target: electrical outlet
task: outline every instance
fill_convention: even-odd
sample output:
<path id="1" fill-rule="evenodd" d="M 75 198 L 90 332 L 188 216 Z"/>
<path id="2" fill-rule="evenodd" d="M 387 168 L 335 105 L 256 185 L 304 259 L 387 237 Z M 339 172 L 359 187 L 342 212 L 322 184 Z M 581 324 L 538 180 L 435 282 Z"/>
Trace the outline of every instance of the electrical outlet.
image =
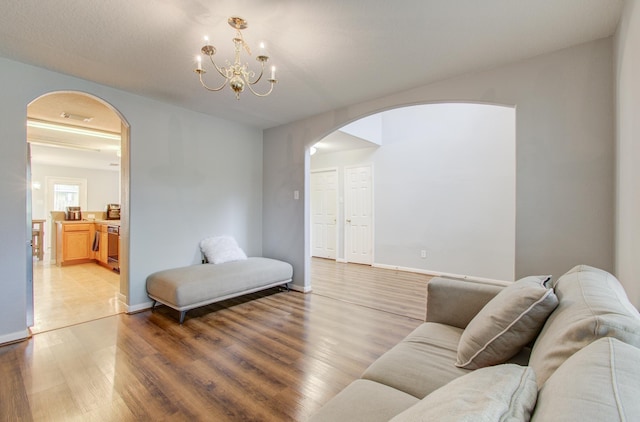
<path id="1" fill-rule="evenodd" d="M 420 254 L 421 258 L 425 259 L 427 257 L 427 253 L 426 250 L 421 250 Z"/>

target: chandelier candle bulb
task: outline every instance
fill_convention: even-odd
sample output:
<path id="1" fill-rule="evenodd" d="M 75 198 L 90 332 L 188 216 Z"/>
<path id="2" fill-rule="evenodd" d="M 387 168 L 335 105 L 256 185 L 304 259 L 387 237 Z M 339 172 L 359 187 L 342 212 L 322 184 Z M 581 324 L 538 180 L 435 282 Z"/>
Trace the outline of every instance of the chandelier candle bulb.
<path id="1" fill-rule="evenodd" d="M 202 70 L 202 66 L 201 57 L 199 54 L 196 58 L 197 62 L 197 70 Z"/>
<path id="2" fill-rule="evenodd" d="M 276 68 L 277 67 L 273 66 L 271 68 L 271 80 L 275 80 L 275 74 Z"/>

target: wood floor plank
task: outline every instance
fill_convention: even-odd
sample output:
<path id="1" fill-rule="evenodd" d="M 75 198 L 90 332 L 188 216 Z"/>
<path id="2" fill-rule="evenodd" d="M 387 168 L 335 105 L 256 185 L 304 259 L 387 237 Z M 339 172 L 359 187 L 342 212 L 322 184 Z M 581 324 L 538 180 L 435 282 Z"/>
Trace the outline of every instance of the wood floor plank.
<path id="1" fill-rule="evenodd" d="M 183 326 L 177 323 L 177 312 L 165 307 L 130 315 L 120 314 L 34 335 L 31 340 L 0 348 L 0 417 L 4 420 L 64 421 L 69 420 L 134 421 L 144 420 L 165 421 L 304 421 L 324 403 L 361 375 L 368 366 L 421 323 L 428 277 L 313 259 L 313 293 L 286 292 L 272 289 L 189 311 Z"/>

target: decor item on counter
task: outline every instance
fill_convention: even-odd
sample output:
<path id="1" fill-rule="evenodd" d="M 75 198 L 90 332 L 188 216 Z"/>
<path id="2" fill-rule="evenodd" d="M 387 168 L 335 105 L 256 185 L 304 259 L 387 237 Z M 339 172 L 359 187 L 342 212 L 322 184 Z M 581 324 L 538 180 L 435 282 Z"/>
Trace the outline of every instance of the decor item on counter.
<path id="1" fill-rule="evenodd" d="M 200 243 L 200 248 L 208 263 L 214 264 L 218 264 L 235 261 L 246 260 L 247 256 L 243 250 L 238 245 L 235 239 L 230 236 L 218 236 L 203 239 Z"/>
<path id="2" fill-rule="evenodd" d="M 65 220 L 76 221 L 78 221 L 82 219 L 81 207 L 77 206 L 67 206 L 66 209 L 65 216 Z"/>
<path id="3" fill-rule="evenodd" d="M 209 39 L 205 36 L 206 45 L 202 47 L 201 52 L 209 58 L 216 71 L 224 78 L 224 82 L 218 88 L 212 88 L 206 85 L 203 79 L 203 74 L 207 72 L 202 65 L 202 59 L 200 55 L 197 56 L 197 67 L 194 71 L 198 74 L 200 82 L 204 88 L 210 91 L 220 91 L 228 84 L 235 93 L 237 100 L 244 90 L 245 86 L 255 95 L 261 97 L 267 96 L 272 92 L 274 85 L 278 82 L 275 78 L 275 66 L 271 66 L 271 74 L 268 80 L 270 87 L 266 93 L 261 94 L 254 90 L 253 85 L 257 84 L 261 79 L 264 73 L 265 63 L 269 60 L 269 56 L 265 53 L 264 43 L 260 43 L 260 51 L 256 59 L 260 64 L 260 72 L 257 78 L 254 71 L 248 69 L 247 64 L 240 63 L 240 55 L 243 48 L 249 56 L 252 52 L 244 39 L 241 31 L 247 28 L 248 24 L 247 21 L 239 17 L 229 17 L 228 24 L 236 30 L 236 36 L 232 39 L 235 47 L 235 58 L 232 65 L 227 59 L 227 66 L 218 67 L 213 58 L 217 48 L 209 44 Z"/>
<path id="4" fill-rule="evenodd" d="M 120 220 L 120 205 L 118 204 L 107 204 L 106 213 L 106 219 L 109 220 Z"/>

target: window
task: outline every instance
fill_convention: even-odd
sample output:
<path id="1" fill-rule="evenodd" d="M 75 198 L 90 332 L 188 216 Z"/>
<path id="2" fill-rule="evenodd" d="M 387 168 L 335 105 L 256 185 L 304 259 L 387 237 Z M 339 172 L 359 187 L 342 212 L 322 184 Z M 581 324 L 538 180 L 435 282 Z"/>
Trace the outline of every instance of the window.
<path id="1" fill-rule="evenodd" d="M 55 177 L 46 177 L 46 182 L 47 188 L 46 195 L 47 199 L 46 206 L 47 217 L 50 211 L 65 211 L 67 206 L 79 206 L 86 211 L 87 203 L 87 180 L 82 178 Z"/>
<path id="2" fill-rule="evenodd" d="M 80 186 L 76 184 L 60 184 L 54 183 L 53 190 L 53 210 L 58 211 L 64 211 L 67 206 L 80 206 Z"/>

